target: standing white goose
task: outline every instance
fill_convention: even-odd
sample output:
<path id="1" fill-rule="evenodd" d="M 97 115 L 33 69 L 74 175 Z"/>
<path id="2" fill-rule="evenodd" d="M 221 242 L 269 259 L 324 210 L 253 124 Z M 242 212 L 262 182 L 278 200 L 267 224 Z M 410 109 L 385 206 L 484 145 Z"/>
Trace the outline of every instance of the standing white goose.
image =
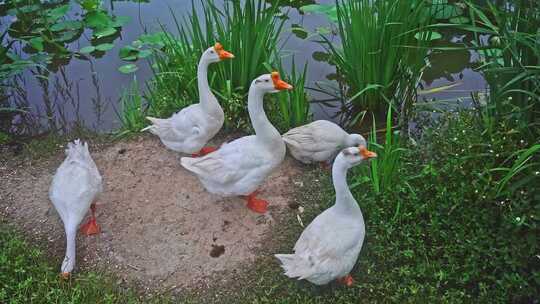
<path id="1" fill-rule="evenodd" d="M 223 145 L 219 150 L 200 158 L 183 157 L 180 162 L 186 169 L 196 174 L 204 186 L 209 192 L 225 196 L 247 196 L 248 208 L 256 212 L 262 213 L 266 212 L 268 203 L 261 199 L 256 198 L 256 191 L 270 173 L 284 160 L 286 148 L 280 134 L 270 122 L 265 114 L 263 106 L 263 98 L 266 93 L 275 93 L 281 90 L 292 89 L 290 85 L 280 79 L 279 73 L 275 72 L 271 74 L 264 74 L 253 81 L 250 87 L 248 97 L 248 109 L 251 122 L 255 131 L 256 135 L 243 137 Z"/>
<path id="2" fill-rule="evenodd" d="M 63 222 L 66 236 L 66 253 L 61 268 L 62 276 L 66 278 L 70 274 L 74 267 L 76 259 L 76 238 L 77 228 L 92 204 L 92 215 L 90 221 L 81 227 L 82 231 L 87 234 L 99 233 L 99 228 L 96 223 L 94 214 L 95 206 L 94 201 L 98 195 L 102 192 L 102 178 L 88 150 L 88 145 L 77 140 L 73 143 L 69 143 L 66 152 L 67 157 L 57 170 L 54 176 L 49 191 L 49 197 L 60 216 Z"/>
<path id="3" fill-rule="evenodd" d="M 216 98 L 209 87 L 207 73 L 210 64 L 224 60 L 234 58 L 234 55 L 224 50 L 220 43 L 216 43 L 215 46 L 208 48 L 201 56 L 198 67 L 197 77 L 200 103 L 191 105 L 174 114 L 169 119 L 163 119 L 147 117 L 153 124 L 141 131 L 148 130 L 155 135 L 157 135 L 166 147 L 174 151 L 191 154 L 198 156 L 204 155 L 215 150 L 212 146 L 203 148 L 206 143 L 215 136 L 222 126 L 224 122 L 224 113 Z"/>
<path id="4" fill-rule="evenodd" d="M 333 181 L 336 194 L 336 201 L 334 205 L 320 214 L 309 224 L 295 244 L 294 254 L 278 254 L 274 255 L 281 261 L 286 276 L 293 278 L 305 279 L 314 284 L 319 285 L 326 284 L 336 279 L 348 286 L 353 284 L 352 278 L 349 274 L 355 264 L 363 243 L 365 232 L 364 220 L 360 208 L 351 193 L 346 180 L 347 171 L 352 167 L 359 164 L 364 160 L 376 157 L 375 153 L 367 150 L 364 146 L 358 147 L 345 148 L 336 158 L 332 170 Z"/>
<path id="5" fill-rule="evenodd" d="M 292 156 L 296 159 L 307 164 L 314 162 L 320 162 L 326 165 L 330 164 L 338 153 L 343 149 L 347 147 L 352 147 L 361 145 L 366 146 L 366 141 L 363 136 L 356 134 L 349 134 L 336 124 L 326 120 L 318 120 L 313 122 L 290 130 L 282 136 Z"/>

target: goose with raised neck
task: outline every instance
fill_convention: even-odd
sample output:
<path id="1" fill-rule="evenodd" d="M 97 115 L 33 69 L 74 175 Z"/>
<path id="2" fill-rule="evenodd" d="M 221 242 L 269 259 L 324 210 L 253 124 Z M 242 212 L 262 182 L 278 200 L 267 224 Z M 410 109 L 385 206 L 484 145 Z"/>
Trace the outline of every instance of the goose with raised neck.
<path id="1" fill-rule="evenodd" d="M 270 122 L 264 110 L 264 96 L 266 93 L 264 88 L 255 85 L 251 85 L 248 94 L 248 111 L 251 123 L 258 141 L 261 145 L 270 146 L 274 145 L 275 143 L 282 144 L 283 142 L 279 132 Z"/>
<path id="2" fill-rule="evenodd" d="M 375 152 L 368 151 L 364 146 L 347 148 L 337 155 L 332 170 L 332 178 L 336 195 L 335 204 L 318 215 L 304 230 L 295 244 L 293 254 L 275 254 L 280 261 L 286 276 L 293 278 L 304 279 L 316 285 L 323 285 L 335 280 L 349 286 L 353 285 L 353 280 L 349 273 L 355 264 L 361 249 L 365 235 L 365 226 L 362 213 L 347 184 L 346 178 L 348 169 L 376 156 Z"/>
<path id="3" fill-rule="evenodd" d="M 225 196 L 245 196 L 248 208 L 255 212 L 263 213 L 267 211 L 268 202 L 256 197 L 258 188 L 272 172 L 284 159 L 286 150 L 285 145 L 279 133 L 267 118 L 263 107 L 264 95 L 268 93 L 275 93 L 281 90 L 292 89 L 292 86 L 280 79 L 279 72 L 260 76 L 252 82 L 248 95 L 248 111 L 256 135 L 242 137 L 224 145 L 219 150 L 199 158 L 185 157 L 181 158 L 181 165 L 196 175 L 208 192 Z"/>
<path id="4" fill-rule="evenodd" d="M 212 91 L 211 91 L 208 80 L 208 71 L 209 65 L 213 62 L 203 55 L 202 55 L 198 65 L 197 72 L 197 80 L 199 96 L 201 106 L 204 108 L 206 112 L 213 116 L 218 116 L 223 112 L 221 107 Z"/>
<path id="5" fill-rule="evenodd" d="M 141 131 L 147 130 L 159 137 L 161 141 L 165 146 L 173 151 L 190 154 L 194 156 L 202 156 L 215 150 L 215 147 L 204 147 L 219 131 L 223 125 L 224 121 L 224 113 L 216 98 L 210 88 L 208 81 L 208 69 L 209 65 L 227 59 L 234 58 L 234 55 L 224 50 L 222 44 L 216 43 L 215 46 L 208 48 L 202 55 L 199 61 L 197 72 L 197 83 L 199 94 L 199 103 L 193 104 L 172 115 L 170 118 L 165 119 L 150 117 L 146 117 L 152 124 Z"/>

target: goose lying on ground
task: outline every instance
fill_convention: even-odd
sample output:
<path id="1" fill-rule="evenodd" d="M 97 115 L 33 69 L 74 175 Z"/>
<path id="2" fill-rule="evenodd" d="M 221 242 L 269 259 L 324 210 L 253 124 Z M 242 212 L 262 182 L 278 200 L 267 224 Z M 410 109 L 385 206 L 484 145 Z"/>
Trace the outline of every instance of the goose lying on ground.
<path id="1" fill-rule="evenodd" d="M 352 147 L 361 145 L 366 146 L 366 141 L 363 136 L 356 134 L 349 134 L 336 124 L 326 120 L 318 120 L 313 122 L 290 130 L 282 136 L 292 156 L 303 163 L 308 164 L 314 162 L 319 162 L 325 165 L 330 165 L 337 154 L 343 149 L 347 147 Z"/>

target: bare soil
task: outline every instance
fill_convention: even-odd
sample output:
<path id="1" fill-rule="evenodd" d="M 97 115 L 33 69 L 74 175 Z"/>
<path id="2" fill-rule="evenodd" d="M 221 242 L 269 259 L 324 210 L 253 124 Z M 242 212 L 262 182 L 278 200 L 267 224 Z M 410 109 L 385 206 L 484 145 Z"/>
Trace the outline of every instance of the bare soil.
<path id="1" fill-rule="evenodd" d="M 223 198 L 206 192 L 196 177 L 180 166 L 179 160 L 182 155 L 169 151 L 155 137 L 143 136 L 133 140 L 118 142 L 99 151 L 91 148 L 91 152 L 104 180 L 104 192 L 98 200 L 97 221 L 103 231 L 99 235 L 87 237 L 79 234 L 77 242 L 77 271 L 104 269 L 112 272 L 118 277 L 148 289 L 170 290 L 208 286 L 217 280 L 224 281 L 233 279 L 254 262 L 259 248 L 268 240 L 268 234 L 276 223 L 272 216 L 289 210 L 302 167 L 290 158 L 286 159 L 280 168 L 261 187 L 261 196 L 270 202 L 269 212 L 265 215 L 256 214 L 247 209 L 242 198 Z M 0 163 L 0 201 L 1 213 L 24 230 L 28 237 L 37 240 L 46 240 L 53 259 L 58 262 L 58 269 L 63 258 L 65 247 L 64 231 L 59 217 L 48 198 L 48 189 L 56 169 L 64 158 L 60 154 L 50 159 L 37 162 L 29 161 L 17 166 Z"/>

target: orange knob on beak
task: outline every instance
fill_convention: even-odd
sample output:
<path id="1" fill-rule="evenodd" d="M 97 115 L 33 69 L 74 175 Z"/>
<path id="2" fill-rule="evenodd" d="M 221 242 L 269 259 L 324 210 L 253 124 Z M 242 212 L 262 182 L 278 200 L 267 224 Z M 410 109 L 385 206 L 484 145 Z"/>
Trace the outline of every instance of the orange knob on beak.
<path id="1" fill-rule="evenodd" d="M 214 49 L 217 53 L 219 57 L 221 60 L 230 59 L 234 58 L 235 56 L 231 53 L 224 50 L 222 45 L 220 43 L 216 43 L 214 47 Z"/>
<path id="2" fill-rule="evenodd" d="M 376 158 L 377 156 L 377 154 L 375 152 L 369 151 L 366 147 L 362 146 L 359 147 L 360 151 L 360 152 L 363 158 L 367 159 L 372 158 Z"/>
<path id="3" fill-rule="evenodd" d="M 280 76 L 278 72 L 272 72 L 272 79 L 276 90 L 289 90 L 293 89 L 293 86 L 282 80 L 281 80 Z"/>

